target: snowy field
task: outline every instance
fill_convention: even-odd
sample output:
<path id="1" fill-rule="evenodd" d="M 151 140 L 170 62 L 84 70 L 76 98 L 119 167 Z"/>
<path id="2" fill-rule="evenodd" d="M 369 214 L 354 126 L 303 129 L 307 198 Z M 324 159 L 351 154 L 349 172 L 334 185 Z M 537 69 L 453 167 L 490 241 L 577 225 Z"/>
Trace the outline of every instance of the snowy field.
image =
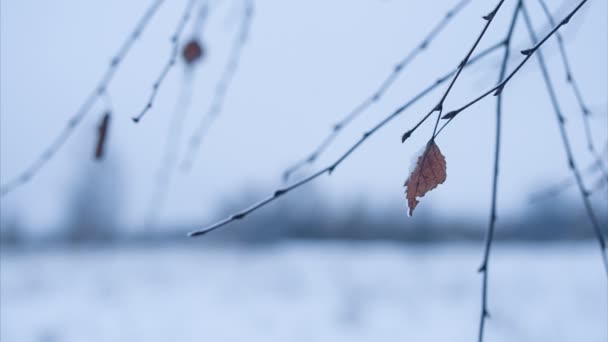
<path id="1" fill-rule="evenodd" d="M 384 243 L 299 243 L 253 247 L 193 245 L 189 246 L 100 248 L 69 250 L 49 250 L 33 253 L 4 250 L 1 255 L 0 340 L 4 342 L 35 341 L 48 342 L 147 341 L 261 341 L 265 342 L 336 341 L 476 341 L 480 295 L 480 276 L 475 272 L 481 257 L 481 245 L 403 245 Z M 490 306 L 492 317 L 487 326 L 487 341 L 608 341 L 606 283 L 596 246 L 590 243 L 570 245 L 497 245 L 491 263 Z"/>

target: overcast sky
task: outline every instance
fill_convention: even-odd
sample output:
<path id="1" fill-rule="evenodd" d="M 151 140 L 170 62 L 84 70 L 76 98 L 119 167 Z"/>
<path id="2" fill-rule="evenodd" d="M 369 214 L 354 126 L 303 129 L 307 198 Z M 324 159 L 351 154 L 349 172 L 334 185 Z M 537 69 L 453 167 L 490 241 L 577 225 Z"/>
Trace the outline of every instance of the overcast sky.
<path id="1" fill-rule="evenodd" d="M 254 190 L 269 193 L 281 184 L 282 170 L 312 150 L 335 123 L 378 86 L 399 60 L 414 47 L 456 1 L 381 1 L 375 0 L 297 1 L 257 0 L 250 36 L 221 114 L 205 140 L 190 173 L 177 172 L 165 207 L 159 218 L 164 222 L 190 222 L 204 224 L 216 219 L 225 203 Z M 5 184 L 26 168 L 60 132 L 102 75 L 110 60 L 151 0 L 69 1 L 1 0 L 0 122 L 1 184 Z M 116 181 L 124 193 L 120 218 L 131 227 L 142 224 L 155 189 L 156 173 L 161 160 L 171 117 L 185 78 L 182 64 L 172 70 L 162 86 L 152 111 L 137 125 L 130 120 L 146 103 L 151 86 L 170 54 L 170 37 L 187 1 L 166 1 L 134 47 L 109 88 L 114 113 L 105 161 L 119 165 L 120 180 Z M 510 216 L 527 207 L 530 194 L 569 176 L 563 148 L 536 59 L 532 59 L 505 89 L 504 132 L 499 213 Z M 403 186 L 413 157 L 433 131 L 430 121 L 403 145 L 399 137 L 436 103 L 441 92 L 437 90 L 372 137 L 333 173 L 310 184 L 336 209 L 356 202 L 372 209 L 388 208 L 407 215 Z M 447 159 L 448 180 L 422 200 L 419 207 L 445 215 L 486 217 L 489 206 L 493 151 L 495 99 L 490 97 L 471 108 L 452 123 L 436 141 Z M 296 176 L 303 176 L 335 159 L 359 138 L 361 134 L 438 77 L 458 65 L 485 24 L 481 18 L 494 6 L 493 2 L 474 0 L 402 75 L 384 98 L 351 126 L 317 164 Z M 52 225 L 63 220 L 72 185 L 78 184 L 81 171 L 99 169 L 95 177 L 103 177 L 107 166 L 92 163 L 97 123 L 105 107 L 100 100 L 58 155 L 28 184 L 1 199 L 2 215 L 17 215 L 26 223 L 40 228 Z M 585 98 L 593 112 L 592 123 L 596 146 L 603 148 L 607 135 L 606 95 L 608 86 L 607 1 L 591 0 L 563 31 L 573 70 Z M 215 1 L 203 35 L 208 56 L 195 71 L 193 98 L 178 152 L 180 160 L 187 140 L 207 109 L 243 11 L 238 0 Z M 584 167 L 592 161 L 586 150 L 581 118 L 572 92 L 567 86 L 554 38 L 544 48 L 568 123 L 568 130 L 579 166 Z M 447 110 L 458 107 L 497 82 L 500 52 L 464 72 L 445 104 Z M 508 0 L 478 48 L 490 46 L 504 36 L 515 0 Z M 548 25 L 536 1 L 527 0 L 538 29 L 544 33 Z M 514 38 L 518 49 L 529 47 L 528 37 L 521 20 Z M 575 2 L 546 0 L 553 10 L 569 9 Z M 523 57 L 515 52 L 510 69 Z M 605 205 L 604 198 L 598 197 L 595 205 Z"/>

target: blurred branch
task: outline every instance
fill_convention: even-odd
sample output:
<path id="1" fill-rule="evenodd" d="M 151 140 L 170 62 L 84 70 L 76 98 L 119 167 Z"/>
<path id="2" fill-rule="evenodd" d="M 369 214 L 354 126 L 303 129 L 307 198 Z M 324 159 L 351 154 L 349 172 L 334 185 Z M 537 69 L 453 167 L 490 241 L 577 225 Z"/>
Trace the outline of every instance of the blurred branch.
<path id="1" fill-rule="evenodd" d="M 283 174 L 283 178 L 286 182 L 292 174 L 304 166 L 314 163 L 317 159 L 331 144 L 343 129 L 356 118 L 380 99 L 392 85 L 398 77 L 420 53 L 427 49 L 434 39 L 448 24 L 457 14 L 469 4 L 471 0 L 462 0 L 449 10 L 445 15 L 431 30 L 418 45 L 408 52 L 405 57 L 394 66 L 391 72 L 371 95 L 365 99 L 343 118 L 335 124 L 330 132 L 312 152 L 306 157 L 289 167 Z"/>
<path id="2" fill-rule="evenodd" d="M 532 195 L 529 202 L 534 202 L 546 200 L 557 196 L 576 184 L 575 178 L 571 176 L 552 185 L 541 191 Z M 599 170 L 599 166 L 597 162 L 593 162 L 593 163 L 585 168 L 582 172 L 582 174 L 592 175 L 595 172 Z M 601 174 L 598 178 L 597 184 L 601 187 L 602 183 L 608 183 L 608 178 Z M 588 190 L 593 193 L 597 190 L 598 186 Z"/>
<path id="3" fill-rule="evenodd" d="M 192 91 L 194 79 L 192 73 L 186 73 L 184 82 L 182 82 L 182 88 L 180 92 L 180 96 L 177 101 L 175 110 L 170 122 L 162 159 L 160 161 L 156 175 L 156 188 L 150 199 L 147 216 L 146 217 L 145 226 L 149 227 L 161 213 L 165 202 L 169 194 L 170 186 L 177 163 L 179 155 L 179 145 L 183 129 L 183 124 L 189 110 L 192 97 Z"/>
<path id="4" fill-rule="evenodd" d="M 605 239 L 601 231 L 599 223 L 589 199 L 590 193 L 585 188 L 581 174 L 575 162 L 574 157 L 568 136 L 565 127 L 565 122 L 545 61 L 542 53 L 540 49 L 536 55 L 538 59 L 540 67 L 553 108 L 555 113 L 568 162 L 568 165 L 574 176 L 579 190 L 581 194 L 587 213 L 592 225 L 601 250 L 603 263 L 605 268 L 606 274 L 608 277 L 608 256 L 606 252 L 606 246 Z M 536 34 L 525 4 L 522 4 L 522 11 L 528 32 L 532 41 L 536 43 L 537 39 Z M 580 4 L 584 4 L 587 0 L 583 0 Z"/>
<path id="5" fill-rule="evenodd" d="M 605 194 L 608 195 L 608 179 L 603 177 L 599 177 L 594 184 L 591 190 L 590 189 L 591 194 L 594 194 L 605 187 L 606 187 L 606 191 L 607 190 Z"/>
<path id="6" fill-rule="evenodd" d="M 190 107 L 195 78 L 194 71 L 204 57 L 204 48 L 202 44 L 202 35 L 207 21 L 209 10 L 209 2 L 206 0 L 202 0 L 196 17 L 192 26 L 192 32 L 191 37 L 182 49 L 182 56 L 186 67 L 175 109 L 168 128 L 162 159 L 160 161 L 156 174 L 156 186 L 148 205 L 148 212 L 144 223 L 145 227 L 150 227 L 160 214 L 169 195 L 171 182 L 177 163 L 179 155 L 179 147 L 182 136 L 184 122 L 188 114 Z M 197 51 L 190 51 L 191 48 L 198 49 Z"/>
<path id="7" fill-rule="evenodd" d="M 156 80 L 152 86 L 152 91 L 145 106 L 138 115 L 131 119 L 137 124 L 152 107 L 160 87 L 171 69 L 175 64 L 178 56 L 180 39 L 185 27 L 189 20 L 194 7 L 196 3 L 196 0 L 188 0 L 183 13 L 175 31 L 170 39 L 171 45 L 171 53 L 169 59 L 165 64 Z"/>
<path id="8" fill-rule="evenodd" d="M 431 84 L 373 127 L 368 131 L 339 157 L 338 159 L 328 166 L 305 178 L 286 187 L 277 190 L 271 195 L 247 208 L 232 215 L 227 218 L 202 229 L 188 233 L 191 236 L 197 236 L 202 235 L 222 227 L 236 220 L 242 219 L 250 213 L 258 209 L 275 200 L 286 193 L 312 181 L 322 175 L 326 173 L 330 175 L 334 170 L 338 166 L 370 137 L 379 130 L 398 116 L 409 107 L 426 96 L 433 90 L 445 82 L 459 70 L 457 68 L 441 77 Z M 469 60 L 466 66 L 472 65 L 492 52 L 504 46 L 505 42 L 502 41 L 484 50 Z"/>
<path id="9" fill-rule="evenodd" d="M 233 44 L 229 59 L 216 86 L 212 102 L 208 110 L 202 118 L 190 139 L 182 165 L 182 170 L 186 171 L 190 170 L 194 162 L 194 160 L 202 142 L 208 131 L 221 112 L 226 94 L 229 87 L 238 67 L 243 48 L 248 38 L 254 11 L 252 0 L 244 0 L 244 11 L 240 31 Z"/>
<path id="10" fill-rule="evenodd" d="M 152 18 L 164 1 L 165 0 L 154 0 L 137 23 L 134 29 L 129 35 L 111 60 L 110 64 L 99 82 L 90 95 L 87 97 L 78 110 L 68 121 L 62 132 L 53 141 L 34 162 L 15 178 L 0 187 L 0 196 L 6 195 L 22 185 L 30 181 L 54 156 L 67 140 L 98 99 L 105 94 L 107 94 L 107 89 L 121 63 L 125 58 Z"/>
<path id="11" fill-rule="evenodd" d="M 550 37 L 558 31 L 562 26 L 566 25 L 569 21 L 580 9 L 588 0 L 583 0 L 572 10 L 549 32 L 538 42 L 533 47 L 520 51 L 525 57 L 506 78 L 495 86 L 459 108 L 451 111 L 444 115 L 442 118 L 447 120 L 437 132 L 434 136 L 437 137 L 446 126 L 463 111 L 467 109 L 486 97 L 491 94 L 495 96 L 499 95 L 507 84 L 521 69 L 528 61 Z M 407 133 L 412 134 L 419 126 L 424 119 Z"/>

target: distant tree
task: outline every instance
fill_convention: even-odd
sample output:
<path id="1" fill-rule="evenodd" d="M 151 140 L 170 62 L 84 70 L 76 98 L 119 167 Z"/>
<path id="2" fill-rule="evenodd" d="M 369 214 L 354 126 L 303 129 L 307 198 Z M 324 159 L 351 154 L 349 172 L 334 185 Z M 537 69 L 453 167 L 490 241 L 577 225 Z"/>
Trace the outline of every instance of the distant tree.
<path id="1" fill-rule="evenodd" d="M 115 239 L 119 232 L 120 224 L 118 220 L 122 206 L 124 193 L 121 175 L 120 163 L 114 157 L 106 159 L 102 164 L 91 161 L 85 162 L 75 183 L 68 207 L 68 220 L 64 234 L 65 239 L 70 243 L 93 242 L 105 242 Z"/>
<path id="2" fill-rule="evenodd" d="M 0 217 L 0 245 L 16 245 L 22 243 L 24 239 L 24 234 L 23 227 L 20 222 L 17 216 L 13 213 L 5 214 L 4 211 Z"/>

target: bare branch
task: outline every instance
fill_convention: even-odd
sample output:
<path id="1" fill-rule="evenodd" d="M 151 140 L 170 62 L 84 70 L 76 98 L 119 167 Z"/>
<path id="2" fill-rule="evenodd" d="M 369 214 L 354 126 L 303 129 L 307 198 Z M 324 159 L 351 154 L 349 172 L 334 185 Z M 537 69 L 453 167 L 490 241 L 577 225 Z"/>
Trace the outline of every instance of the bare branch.
<path id="1" fill-rule="evenodd" d="M 439 78 L 420 92 L 381 121 L 368 131 L 339 157 L 338 159 L 328 166 L 305 178 L 287 187 L 276 190 L 273 194 L 247 208 L 232 215 L 227 218 L 202 229 L 195 231 L 189 233 L 189 236 L 199 236 L 220 228 L 234 221 L 242 219 L 250 213 L 257 210 L 288 192 L 312 181 L 325 173 L 330 174 L 349 156 L 370 137 L 384 126 L 390 122 L 412 105 L 429 94 L 433 90 L 445 82 L 459 70 L 455 69 Z M 466 66 L 472 65 L 486 56 L 504 46 L 504 40 L 481 52 L 469 60 Z"/>
<path id="2" fill-rule="evenodd" d="M 589 117 L 591 116 L 591 112 L 583 99 L 580 89 L 571 69 L 563 38 L 559 32 L 556 32 L 556 37 L 566 76 L 566 81 L 571 87 L 576 98 L 581 111 L 581 115 L 583 120 L 585 136 L 587 141 L 587 148 L 594 158 L 598 166 L 604 177 L 608 179 L 608 172 L 602 160 L 595 147 L 590 127 Z M 555 26 L 555 21 L 544 0 L 538 0 L 551 26 Z"/>
<path id="3" fill-rule="evenodd" d="M 192 26 L 192 30 L 191 37 L 182 49 L 182 57 L 186 68 L 176 104 L 168 129 L 163 154 L 157 169 L 156 176 L 156 187 L 149 200 L 148 209 L 144 225 L 149 228 L 158 217 L 162 211 L 170 191 L 170 187 L 174 174 L 178 160 L 184 122 L 188 114 L 190 107 L 195 78 L 194 70 L 204 58 L 204 48 L 202 44 L 202 36 L 209 13 L 209 4 L 207 0 L 203 0 L 200 5 L 197 15 Z M 189 51 L 188 49 L 198 49 L 198 51 Z"/>
<path id="4" fill-rule="evenodd" d="M 208 110 L 202 118 L 190 139 L 184 159 L 182 163 L 182 170 L 187 171 L 191 169 L 198 150 L 202 142 L 208 131 L 221 112 L 226 94 L 236 71 L 239 63 L 243 48 L 248 38 L 253 16 L 253 1 L 249 0 L 245 0 L 245 8 L 240 31 L 233 44 L 229 59 L 216 86 L 212 102 Z"/>
<path id="5" fill-rule="evenodd" d="M 377 88 L 373 91 L 371 95 L 358 104 L 355 108 L 333 126 L 331 131 L 309 155 L 291 166 L 284 172 L 283 178 L 286 182 L 292 174 L 304 166 L 314 163 L 319 157 L 331 144 L 343 129 L 366 110 L 382 98 L 398 77 L 410 64 L 418 55 L 427 49 L 437 35 L 443 31 L 443 30 L 455 16 L 469 4 L 471 0 L 462 0 L 448 11 L 445 15 L 416 46 L 405 55 L 393 68 L 391 72 Z"/>
<path id="6" fill-rule="evenodd" d="M 6 195 L 14 190 L 30 181 L 55 155 L 90 111 L 92 107 L 100 97 L 107 93 L 107 89 L 113 79 L 116 72 L 124 59 L 160 7 L 164 0 L 154 0 L 137 23 L 134 29 L 128 36 L 117 52 L 111 60 L 110 64 L 101 78 L 99 82 L 88 97 L 84 101 L 76 112 L 68 121 L 63 130 L 32 164 L 15 178 L 0 187 L 0 196 Z"/>
<path id="7" fill-rule="evenodd" d="M 483 17 L 486 22 L 483 28 L 474 43 L 458 66 L 457 70 L 453 78 L 438 102 L 428 113 L 424 118 L 423 121 L 437 111 L 438 112 L 436 122 L 434 126 L 432 135 L 428 142 L 429 143 L 434 142 L 435 134 L 437 130 L 443 108 L 444 103 L 469 59 L 473 53 L 490 26 L 504 2 L 504 0 L 501 0 L 492 11 Z M 431 154 L 424 153 L 419 163 L 420 165 L 424 165 L 427 157 Z M 411 134 L 411 130 L 402 135 L 402 144 Z M 408 194 L 409 192 L 409 185 L 408 187 Z"/>
<path id="8" fill-rule="evenodd" d="M 607 277 L 608 275 L 608 256 L 606 252 L 606 246 L 605 239 L 600 228 L 600 226 L 590 201 L 589 198 L 590 193 L 585 188 L 581 174 L 576 164 L 568 136 L 565 127 L 565 120 L 560 107 L 542 52 L 540 50 L 536 53 L 543 77 L 556 116 L 569 167 L 573 174 L 576 180 L 578 188 L 580 192 L 589 218 L 591 222 L 602 253 L 602 257 Z M 523 3 L 522 10 L 528 32 L 532 41 L 536 42 L 537 38 L 526 7 Z"/>
<path id="9" fill-rule="evenodd" d="M 179 155 L 179 147 L 185 120 L 189 110 L 192 97 L 194 75 L 190 73 L 186 73 L 179 96 L 177 100 L 175 110 L 173 114 L 169 125 L 165 144 L 163 154 L 156 173 L 156 187 L 154 192 L 150 198 L 145 222 L 145 226 L 148 227 L 155 221 L 162 211 L 165 202 L 169 194 L 170 187 L 176 167 Z"/>
<path id="10" fill-rule="evenodd" d="M 187 3 L 183 13 L 175 31 L 170 39 L 171 45 L 171 50 L 170 57 L 161 70 L 161 72 L 152 86 L 152 91 L 145 106 L 138 115 L 131 119 L 137 124 L 149 111 L 152 108 L 160 87 L 173 66 L 175 65 L 178 56 L 181 36 L 191 16 L 191 14 L 196 3 L 196 0 L 189 0 Z"/>
<path id="11" fill-rule="evenodd" d="M 525 57 L 507 77 L 503 81 L 459 108 L 451 111 L 444 115 L 442 118 L 447 120 L 437 132 L 434 137 L 439 135 L 442 130 L 456 117 L 463 111 L 470 107 L 491 94 L 495 96 L 499 95 L 507 84 L 521 69 L 528 61 L 550 37 L 556 33 L 562 26 L 566 25 L 569 21 L 580 9 L 588 0 L 583 0 L 571 11 L 548 33 L 538 42 L 533 47 L 520 51 Z M 410 134 L 416 130 L 425 119 L 424 119 L 416 125 L 413 129 L 409 131 Z"/>
<path id="12" fill-rule="evenodd" d="M 482 273 L 482 292 L 481 309 L 478 336 L 478 342 L 483 342 L 485 322 L 489 315 L 487 300 L 488 294 L 489 260 L 494 234 L 495 227 L 497 216 L 497 200 L 498 180 L 500 156 L 501 138 L 502 104 L 502 93 L 497 96 L 496 107 L 495 149 L 494 154 L 493 181 L 492 187 L 491 204 L 489 223 L 486 237 L 484 254 L 482 263 L 478 271 Z M 504 52 L 499 74 L 498 82 L 500 82 L 505 78 L 511 50 L 511 42 L 514 30 L 522 4 L 522 0 L 518 0 L 511 21 L 505 41 Z"/>
<path id="13" fill-rule="evenodd" d="M 452 79 L 449 85 L 440 99 L 437 103 L 412 130 L 408 131 L 402 135 L 402 142 L 405 142 L 417 128 L 436 111 L 438 112 L 437 120 L 434 127 L 431 140 L 434 138 L 443 109 L 443 104 L 468 61 L 472 54 L 487 31 L 487 30 L 504 2 L 504 0 L 500 0 L 493 10 L 482 18 L 486 21 L 486 22 L 482 30 L 476 39 L 472 47 L 467 53 L 462 61 L 460 62 L 456 73 Z"/>

